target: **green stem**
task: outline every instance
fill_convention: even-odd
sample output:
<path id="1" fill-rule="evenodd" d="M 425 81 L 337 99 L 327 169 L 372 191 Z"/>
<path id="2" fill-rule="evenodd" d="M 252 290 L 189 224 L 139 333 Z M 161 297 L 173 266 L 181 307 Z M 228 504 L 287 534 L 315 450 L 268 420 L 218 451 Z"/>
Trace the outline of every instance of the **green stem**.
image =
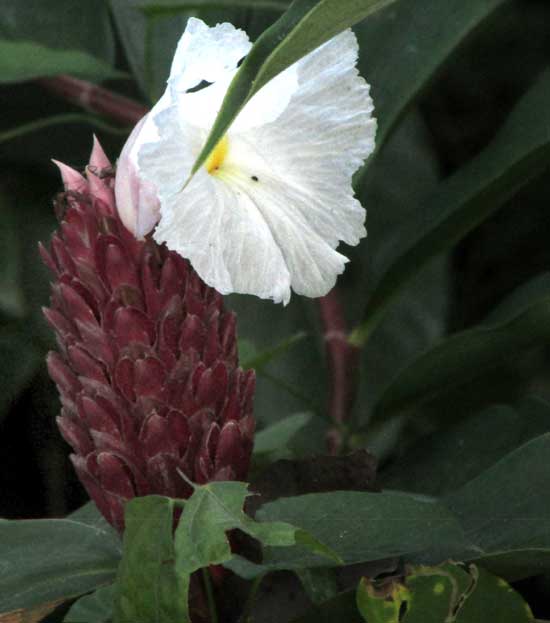
<path id="1" fill-rule="evenodd" d="M 218 623 L 218 616 L 210 574 L 208 568 L 203 568 L 202 572 L 208 603 L 210 613 L 211 623 Z"/>
<path id="2" fill-rule="evenodd" d="M 240 623 L 248 623 L 250 618 L 257 594 L 260 585 L 265 575 L 260 575 L 254 580 L 249 593 L 240 618 Z"/>
<path id="3" fill-rule="evenodd" d="M 264 370 L 260 370 L 257 376 L 262 376 L 273 384 L 279 387 L 298 400 L 308 409 L 318 414 L 322 413 L 322 408 L 318 403 L 298 390 L 288 382 Z"/>
<path id="4" fill-rule="evenodd" d="M 393 301 L 393 296 L 391 299 L 387 299 L 384 303 L 379 305 L 375 308 L 374 312 L 370 313 L 372 307 L 370 303 L 367 306 L 368 310 L 366 319 L 352 330 L 348 338 L 348 342 L 352 346 L 360 349 L 365 347 L 371 335 L 383 318 L 387 308 L 389 307 L 389 303 Z"/>

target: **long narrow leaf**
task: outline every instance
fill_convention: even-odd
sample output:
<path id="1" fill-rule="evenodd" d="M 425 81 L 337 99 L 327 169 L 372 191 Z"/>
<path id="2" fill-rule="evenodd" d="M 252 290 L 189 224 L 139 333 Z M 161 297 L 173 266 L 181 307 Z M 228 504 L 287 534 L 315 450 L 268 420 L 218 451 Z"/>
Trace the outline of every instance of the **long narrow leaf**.
<path id="1" fill-rule="evenodd" d="M 0 144 L 53 126 L 70 124 L 75 123 L 84 123 L 89 124 L 105 132 L 124 135 L 129 133 L 128 129 L 114 126 L 94 116 L 82 113 L 67 113 L 55 115 L 27 123 L 5 131 L 0 133 Z"/>
<path id="2" fill-rule="evenodd" d="M 478 327 L 458 333 L 443 341 L 408 365 L 384 391 L 374 410 L 372 422 L 392 416 L 405 409 L 411 408 L 435 398 L 442 390 L 447 391 L 461 387 L 476 379 L 480 374 L 497 367 L 510 356 L 516 357 L 525 352 L 550 341 L 550 296 L 548 295 L 513 318 L 501 323 L 488 326 Z"/>
<path id="3" fill-rule="evenodd" d="M 25 41 L 12 41 L 0 39 L 0 83 L 9 83 L 25 81 L 34 78 L 64 74 L 69 74 L 88 79 L 100 81 L 105 79 L 122 77 L 126 75 L 115 69 L 104 61 L 80 50 L 61 50 L 50 48 L 35 42 Z"/>
<path id="4" fill-rule="evenodd" d="M 368 302 L 362 324 L 352 332 L 350 340 L 354 345 L 363 346 L 404 286 L 432 259 L 449 249 L 493 213 L 520 188 L 526 184 L 550 164 L 550 72 L 546 72 L 520 102 L 494 140 L 481 154 L 441 185 L 428 202 L 422 214 L 415 214 L 413 218 L 425 224 L 424 230 L 385 273 Z"/>
<path id="5" fill-rule="evenodd" d="M 372 85 L 372 93 L 376 108 L 376 115 L 378 119 L 377 150 L 381 148 L 405 112 L 416 100 L 455 51 L 474 33 L 484 26 L 501 7 L 510 0 L 440 0 L 436 1 L 400 0 L 396 5 L 362 24 L 357 30 L 362 56 L 360 61 L 362 73 Z"/>

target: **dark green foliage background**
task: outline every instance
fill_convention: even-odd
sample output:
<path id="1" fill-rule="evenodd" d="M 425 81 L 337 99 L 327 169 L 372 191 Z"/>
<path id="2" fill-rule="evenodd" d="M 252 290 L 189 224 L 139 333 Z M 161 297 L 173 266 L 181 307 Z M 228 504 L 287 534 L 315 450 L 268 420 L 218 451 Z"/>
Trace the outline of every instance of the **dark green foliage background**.
<path id="1" fill-rule="evenodd" d="M 546 137 L 546 151 L 527 163 L 526 185 L 516 180 L 493 209 L 485 196 L 476 199 L 475 210 L 486 211 L 487 219 L 450 244 L 405 286 L 372 336 L 362 354 L 360 387 L 352 418 L 351 445 L 368 448 L 380 458 L 381 483 L 392 488 L 447 496 L 520 445 L 550 429 L 550 364 L 550 308 L 545 302 L 550 290 L 550 250 L 549 108 L 537 109 L 517 127 L 509 150 L 520 149 L 523 136 Z M 2 45 L 27 40 L 58 51 L 79 51 L 78 59 L 55 57 L 50 72 L 70 71 L 92 80 L 108 79 L 106 86 L 149 105 L 160 95 L 176 43 L 191 13 L 209 22 L 230 21 L 256 39 L 279 15 L 276 11 L 245 8 L 212 8 L 190 12 L 158 10 L 145 14 L 137 9 L 138 0 L 45 0 L 2 0 L 0 7 L 0 334 L 0 516 L 7 518 L 61 517 L 87 500 L 67 460 L 68 448 L 61 440 L 53 420 L 59 407 L 56 393 L 45 372 L 44 355 L 55 344 L 39 310 L 48 300 L 48 276 L 37 254 L 37 241 L 48 239 L 55 226 L 51 200 L 62 187 L 51 157 L 83 169 L 91 147 L 93 130 L 114 162 L 130 128 L 121 128 L 58 99 L 32 80 L 37 74 L 34 65 L 21 69 L 20 80 L 12 80 Z M 368 238 L 346 252 L 352 260 L 339 282 L 350 326 L 357 324 L 382 275 L 434 218 L 452 204 L 444 182 L 462 168 L 462 190 L 467 193 L 477 180 L 467 170 L 498 133 L 509 114 L 550 64 L 550 6 L 546 0 L 486 1 L 401 0 L 355 28 L 361 45 L 360 71 L 371 84 L 385 142 L 357 183 L 357 192 L 366 207 Z M 294 413 L 312 412 L 304 439 L 296 439 L 291 451 L 297 456 L 323 451 L 323 431 L 330 425 L 326 417 L 327 371 L 315 302 L 294 296 L 287 309 L 251 297 L 231 296 L 227 303 L 238 311 L 243 363 L 292 336 L 302 335 L 259 368 L 256 414 L 260 429 Z M 550 576 L 540 575 L 517 584 L 539 618 L 550 618 Z M 455 20 L 461 2 L 492 14 L 449 55 L 446 50 L 457 35 Z M 72 115 L 35 132 L 23 131 L 25 125 L 55 115 Z M 550 80 L 547 76 L 541 99 L 550 103 Z"/>

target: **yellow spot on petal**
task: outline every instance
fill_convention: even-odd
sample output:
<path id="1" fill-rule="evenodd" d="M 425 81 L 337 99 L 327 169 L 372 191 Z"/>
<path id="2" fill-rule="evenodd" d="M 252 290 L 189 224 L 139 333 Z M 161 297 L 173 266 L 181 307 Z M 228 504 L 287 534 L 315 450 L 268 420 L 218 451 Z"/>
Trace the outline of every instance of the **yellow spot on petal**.
<path id="1" fill-rule="evenodd" d="M 443 593 L 445 589 L 445 587 L 443 583 L 439 582 L 437 583 L 436 583 L 433 589 L 434 594 L 439 595 Z"/>
<path id="2" fill-rule="evenodd" d="M 227 155 L 229 146 L 229 142 L 227 136 L 224 136 L 218 143 L 214 149 L 205 162 L 205 166 L 209 174 L 215 175 L 222 165 Z"/>

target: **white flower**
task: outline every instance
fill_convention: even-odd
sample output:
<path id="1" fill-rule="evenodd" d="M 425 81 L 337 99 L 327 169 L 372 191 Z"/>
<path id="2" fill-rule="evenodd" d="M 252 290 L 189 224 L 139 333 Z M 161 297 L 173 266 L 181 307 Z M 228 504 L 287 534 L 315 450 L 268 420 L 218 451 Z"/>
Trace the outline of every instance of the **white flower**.
<path id="1" fill-rule="evenodd" d="M 194 163 L 204 143 L 240 61 L 252 47 L 246 34 L 227 23 L 211 28 L 198 19 L 191 18 L 176 50 L 166 93 L 146 119 L 156 125 L 156 132 L 147 132 L 134 143 L 139 175 L 156 188 L 160 202 L 160 218 L 153 237 L 189 260 L 202 279 L 222 293 L 247 293 L 287 304 L 291 291 L 311 297 L 323 296 L 332 288 L 348 259 L 335 250 L 341 240 L 355 246 L 366 233 L 364 226 L 365 211 L 353 195 L 351 177 L 373 150 L 376 127 L 368 86 L 355 69 L 359 49 L 352 30 L 343 32 L 285 70 L 263 88 L 247 103 L 205 164 L 183 189 Z M 211 84 L 197 90 L 205 82 Z"/>

